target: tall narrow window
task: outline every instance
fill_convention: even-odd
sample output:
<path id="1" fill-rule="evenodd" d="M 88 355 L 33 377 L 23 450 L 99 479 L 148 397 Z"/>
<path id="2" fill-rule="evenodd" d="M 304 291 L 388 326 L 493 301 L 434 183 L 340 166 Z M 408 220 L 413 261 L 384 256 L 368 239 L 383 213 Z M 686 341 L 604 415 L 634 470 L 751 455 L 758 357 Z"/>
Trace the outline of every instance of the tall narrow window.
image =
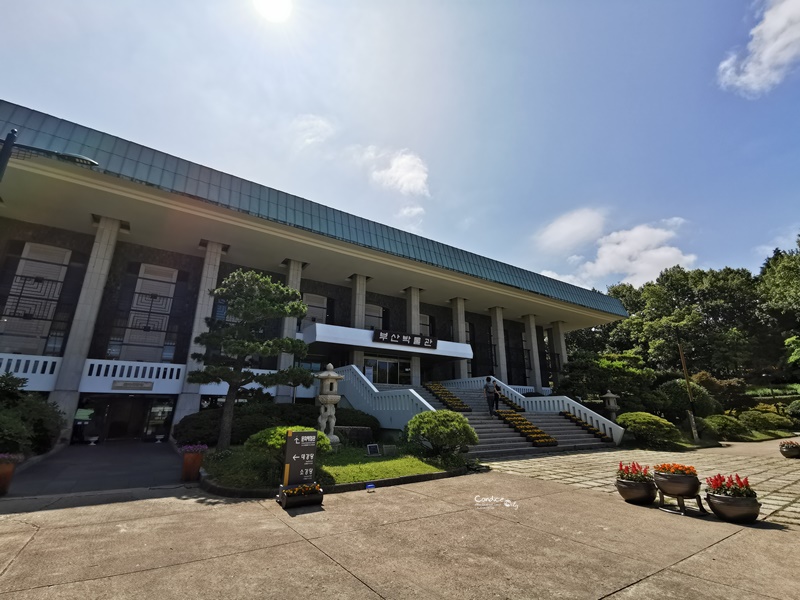
<path id="1" fill-rule="evenodd" d="M 164 359 L 170 315 L 178 272 L 176 269 L 146 264 L 141 264 L 140 270 L 119 354 L 120 360 L 158 362 Z"/>
<path id="2" fill-rule="evenodd" d="M 38 355 L 49 354 L 60 354 L 64 338 L 64 324 L 51 332 L 68 267 L 72 251 L 66 249 L 34 243 L 25 243 L 23 250 L 7 295 L 0 322 L 0 352 L 9 352 Z"/>
<path id="3" fill-rule="evenodd" d="M 307 305 L 308 309 L 306 315 L 298 325 L 300 330 L 314 323 L 326 323 L 328 303 L 328 298 L 324 296 L 313 294 L 303 293 L 303 302 Z"/>
<path id="4" fill-rule="evenodd" d="M 365 328 L 371 330 L 380 330 L 384 329 L 383 322 L 383 307 L 376 305 L 366 304 L 365 309 Z"/>

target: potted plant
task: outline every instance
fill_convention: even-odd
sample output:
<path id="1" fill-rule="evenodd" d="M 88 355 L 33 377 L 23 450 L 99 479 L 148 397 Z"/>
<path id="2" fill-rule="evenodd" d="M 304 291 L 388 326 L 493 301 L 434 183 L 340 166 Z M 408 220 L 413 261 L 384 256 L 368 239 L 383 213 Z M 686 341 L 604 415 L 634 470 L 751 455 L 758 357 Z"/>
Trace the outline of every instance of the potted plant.
<path id="1" fill-rule="evenodd" d="M 726 478 L 721 473 L 706 479 L 706 499 L 712 510 L 717 517 L 723 520 L 736 523 L 753 523 L 758 517 L 761 505 L 757 500 L 757 493 L 751 488 L 747 477 L 742 479 L 738 474 L 730 475 Z"/>
<path id="2" fill-rule="evenodd" d="M 23 454 L 15 453 L 0 453 L 0 496 L 4 496 L 8 492 L 15 468 L 17 464 L 22 462 L 25 458 Z"/>
<path id="3" fill-rule="evenodd" d="M 665 495 L 673 497 L 693 497 L 697 496 L 700 489 L 700 484 L 695 467 L 676 463 L 662 463 L 653 467 L 654 471 L 654 481 L 659 490 Z"/>
<path id="4" fill-rule="evenodd" d="M 199 480 L 199 472 L 202 465 L 204 453 L 209 449 L 207 445 L 198 443 L 193 445 L 184 445 L 179 447 L 178 450 L 183 456 L 182 472 L 181 481 L 190 482 Z"/>
<path id="5" fill-rule="evenodd" d="M 649 466 L 642 467 L 639 463 L 633 462 L 629 465 L 625 465 L 620 461 L 617 473 L 616 488 L 625 501 L 634 504 L 650 504 L 655 500 L 656 494 L 656 487 L 653 481 L 653 476 L 649 471 Z"/>
<path id="6" fill-rule="evenodd" d="M 290 486 L 280 485 L 278 495 L 276 499 L 279 504 L 285 509 L 301 506 L 321 504 L 323 499 L 323 491 L 319 483 L 314 482 L 310 484 L 302 484 Z"/>
<path id="7" fill-rule="evenodd" d="M 781 454 L 785 457 L 790 458 L 800 458 L 800 443 L 793 441 L 785 440 L 781 441 L 779 446 Z"/>

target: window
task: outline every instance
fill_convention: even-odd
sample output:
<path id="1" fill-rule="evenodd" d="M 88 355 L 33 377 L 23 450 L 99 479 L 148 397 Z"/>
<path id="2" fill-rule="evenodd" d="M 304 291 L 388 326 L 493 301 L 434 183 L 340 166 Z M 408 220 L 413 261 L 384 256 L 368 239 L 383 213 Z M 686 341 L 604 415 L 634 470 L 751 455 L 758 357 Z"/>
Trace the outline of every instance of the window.
<path id="1" fill-rule="evenodd" d="M 472 344 L 473 339 L 472 338 L 472 333 L 473 327 L 471 323 L 466 321 L 465 325 L 466 337 L 466 343 L 471 344 Z"/>
<path id="2" fill-rule="evenodd" d="M 303 302 L 307 305 L 308 309 L 306 315 L 298 325 L 300 331 L 313 323 L 326 323 L 328 303 L 328 298 L 324 296 L 313 294 L 303 293 Z"/>
<path id="3" fill-rule="evenodd" d="M 384 329 L 383 322 L 383 314 L 384 310 L 381 306 L 369 304 L 366 304 L 365 309 L 365 328 L 371 330 L 379 330 Z"/>
<path id="4" fill-rule="evenodd" d="M 426 336 L 432 336 L 433 334 L 431 330 L 431 323 L 433 319 L 428 315 L 424 314 L 420 314 L 420 334 Z"/>

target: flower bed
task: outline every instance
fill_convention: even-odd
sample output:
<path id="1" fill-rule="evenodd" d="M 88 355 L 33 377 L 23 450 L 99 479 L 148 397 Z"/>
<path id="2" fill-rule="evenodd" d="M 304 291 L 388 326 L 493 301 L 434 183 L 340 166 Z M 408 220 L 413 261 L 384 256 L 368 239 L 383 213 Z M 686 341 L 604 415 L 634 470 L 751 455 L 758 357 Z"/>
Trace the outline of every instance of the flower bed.
<path id="1" fill-rule="evenodd" d="M 529 422 L 526 418 L 521 416 L 512 410 L 499 410 L 495 412 L 502 420 L 512 426 L 516 431 L 525 436 L 525 438 L 535 446 L 539 447 L 554 446 L 558 445 L 557 440 Z"/>
<path id="2" fill-rule="evenodd" d="M 512 410 L 516 412 L 525 412 L 524 408 L 511 400 L 503 394 L 501 393 L 499 397 L 500 401 L 502 402 Z"/>
<path id="3" fill-rule="evenodd" d="M 559 414 L 563 416 L 604 442 L 613 442 L 612 438 L 603 434 L 602 432 L 579 418 L 575 415 L 567 411 L 561 411 Z"/>
<path id="4" fill-rule="evenodd" d="M 472 412 L 472 408 L 464 402 L 439 382 L 429 382 L 423 383 L 423 387 L 431 393 L 450 410 L 457 412 Z"/>

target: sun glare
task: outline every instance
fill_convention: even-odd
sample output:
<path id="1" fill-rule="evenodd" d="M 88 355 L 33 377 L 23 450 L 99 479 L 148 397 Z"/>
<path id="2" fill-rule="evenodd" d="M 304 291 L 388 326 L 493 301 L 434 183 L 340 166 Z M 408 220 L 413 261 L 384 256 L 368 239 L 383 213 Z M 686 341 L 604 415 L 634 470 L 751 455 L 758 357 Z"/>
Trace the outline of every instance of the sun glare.
<path id="1" fill-rule="evenodd" d="M 287 21 L 291 15 L 292 9 L 292 0 L 254 0 L 254 4 L 258 12 L 268 21 L 274 23 L 283 23 Z"/>

